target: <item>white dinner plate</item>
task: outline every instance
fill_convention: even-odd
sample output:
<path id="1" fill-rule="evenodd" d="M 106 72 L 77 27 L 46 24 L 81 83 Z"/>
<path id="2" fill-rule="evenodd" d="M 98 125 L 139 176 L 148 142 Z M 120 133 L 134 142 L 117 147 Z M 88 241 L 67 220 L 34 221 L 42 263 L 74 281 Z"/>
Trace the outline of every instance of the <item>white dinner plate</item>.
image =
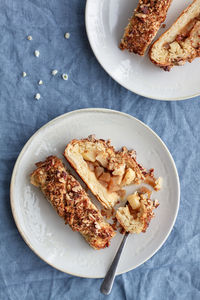
<path id="1" fill-rule="evenodd" d="M 14 218 L 19 231 L 27 244 L 38 256 L 52 266 L 64 272 L 83 277 L 99 278 L 104 276 L 116 252 L 122 238 L 120 232 L 112 239 L 110 247 L 99 251 L 92 249 L 85 241 L 78 232 L 73 232 L 56 213 L 42 194 L 40 190 L 30 184 L 29 174 L 34 170 L 36 162 L 43 160 L 50 155 L 57 155 L 67 164 L 62 154 L 68 142 L 75 138 L 83 138 L 94 133 L 97 138 L 111 139 L 112 143 L 117 149 L 124 145 L 137 151 L 137 160 L 147 168 L 155 167 L 155 175 L 163 177 L 163 186 L 161 191 L 153 193 L 153 198 L 160 200 L 160 205 L 155 211 L 156 216 L 152 221 L 146 233 L 131 235 L 129 237 L 118 267 L 117 274 L 123 273 L 137 267 L 151 257 L 162 245 L 171 231 L 177 215 L 179 204 L 179 179 L 173 159 L 163 142 L 151 129 L 137 119 L 126 114 L 115 111 L 103 109 L 83 109 L 62 115 L 48 123 L 36 132 L 25 145 L 20 154 L 15 165 L 11 182 L 11 205 Z M 131 186 L 131 192 L 135 190 L 137 186 Z"/>
<path id="2" fill-rule="evenodd" d="M 174 67 L 170 72 L 166 72 L 152 64 L 149 59 L 147 54 L 143 57 L 129 52 L 125 50 L 121 51 L 118 46 L 122 37 L 124 30 L 133 11 L 137 7 L 138 0 L 87 0 L 86 9 L 86 28 L 89 41 L 95 55 L 102 66 L 108 73 L 108 74 L 120 84 L 131 91 L 146 97 L 161 100 L 180 100 L 190 98 L 200 94 L 200 59 L 195 59 L 191 64 L 187 63 L 181 67 Z M 189 0 L 173 0 L 168 12 L 165 29 L 160 29 L 156 37 L 157 38 L 174 22 L 184 8 L 185 8 L 193 1 Z"/>

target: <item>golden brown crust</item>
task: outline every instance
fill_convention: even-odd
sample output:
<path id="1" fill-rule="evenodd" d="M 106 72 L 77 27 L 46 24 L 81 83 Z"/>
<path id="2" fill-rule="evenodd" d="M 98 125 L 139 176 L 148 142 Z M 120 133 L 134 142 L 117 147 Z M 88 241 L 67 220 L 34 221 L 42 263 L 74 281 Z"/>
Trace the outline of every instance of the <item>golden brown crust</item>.
<path id="1" fill-rule="evenodd" d="M 166 71 L 170 71 L 173 66 L 181 66 L 185 64 L 185 62 L 192 62 L 195 58 L 200 56 L 200 41 L 199 37 L 200 31 L 200 19 L 199 0 L 194 0 L 180 15 L 177 19 L 168 30 L 163 33 L 151 46 L 149 50 L 149 57 L 152 63 L 162 68 Z M 160 43 L 164 47 L 166 52 L 167 49 L 170 53 L 166 59 L 158 59 L 155 54 Z M 179 29 L 175 37 L 173 31 Z M 197 45 L 194 44 L 195 37 L 197 41 Z M 198 9 L 194 9 L 196 4 Z M 191 17 L 193 13 L 196 17 Z M 174 37 L 170 41 L 170 36 Z M 176 49 L 173 54 L 173 48 Z M 189 16 L 186 18 L 187 14 Z"/>
<path id="2" fill-rule="evenodd" d="M 161 25 L 165 20 L 167 12 L 172 0 L 139 0 L 139 3 L 135 11 L 126 28 L 122 39 L 120 45 L 121 50 L 127 49 L 129 52 L 133 52 L 140 55 L 144 55 L 147 48 L 155 36 Z"/>
<path id="3" fill-rule="evenodd" d="M 61 160 L 55 156 L 50 156 L 43 162 L 36 163 L 37 168 L 31 175 L 31 183 L 40 188 L 45 196 L 55 209 L 60 217 L 64 219 L 66 224 L 69 224 L 73 231 L 79 231 L 91 246 L 95 249 L 101 249 L 109 246 L 111 238 L 116 234 L 110 224 L 106 223 L 98 210 L 91 201 L 86 193 L 77 180 L 67 172 Z"/>

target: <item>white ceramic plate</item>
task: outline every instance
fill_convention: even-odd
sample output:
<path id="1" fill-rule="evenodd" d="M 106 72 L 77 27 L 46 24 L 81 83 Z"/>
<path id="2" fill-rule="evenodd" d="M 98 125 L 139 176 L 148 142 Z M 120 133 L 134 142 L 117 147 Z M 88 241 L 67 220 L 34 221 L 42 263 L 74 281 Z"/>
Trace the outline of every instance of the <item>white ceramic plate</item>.
<path id="1" fill-rule="evenodd" d="M 170 72 L 166 72 L 152 64 L 149 59 L 147 54 L 143 57 L 133 54 L 131 54 L 127 51 L 121 51 L 118 46 L 124 30 L 132 14 L 133 10 L 137 6 L 138 0 L 87 0 L 86 9 L 86 29 L 90 44 L 96 57 L 102 66 L 108 73 L 108 74 L 120 84 L 131 91 L 143 96 L 155 99 L 164 100 L 180 100 L 193 97 L 200 94 L 200 79 L 199 75 L 200 69 L 200 63 L 199 59 L 194 60 L 191 64 L 187 63 L 181 67 L 174 67 Z M 189 0 L 174 0 L 168 12 L 165 29 L 161 29 L 156 37 L 157 38 L 174 22 L 184 8 L 185 8 L 193 1 Z"/>
<path id="2" fill-rule="evenodd" d="M 62 115 L 48 123 L 35 133 L 25 145 L 18 158 L 13 172 L 11 184 L 11 205 L 14 218 L 19 231 L 27 244 L 38 256 L 52 266 L 64 272 L 83 277 L 99 278 L 104 276 L 122 239 L 122 235 L 118 233 L 113 239 L 110 247 L 99 251 L 93 250 L 78 233 L 71 230 L 56 213 L 38 189 L 29 183 L 29 174 L 34 170 L 36 162 L 43 160 L 50 155 L 58 155 L 66 163 L 62 155 L 68 142 L 74 138 L 83 138 L 94 132 L 98 138 L 106 139 L 111 138 L 113 145 L 119 148 L 124 145 L 137 151 L 138 162 L 142 163 L 146 168 L 154 167 L 156 171 L 156 176 L 162 176 L 164 181 L 162 191 L 152 194 L 160 201 L 160 205 L 156 210 L 156 215 L 145 234 L 133 235 L 129 237 L 120 262 L 117 273 L 121 274 L 138 266 L 151 257 L 161 246 L 169 235 L 175 221 L 179 205 L 179 180 L 174 162 L 167 148 L 154 132 L 140 121 L 126 114 L 110 110 L 100 109 L 84 109 Z M 132 192 L 137 187 L 131 187 Z"/>

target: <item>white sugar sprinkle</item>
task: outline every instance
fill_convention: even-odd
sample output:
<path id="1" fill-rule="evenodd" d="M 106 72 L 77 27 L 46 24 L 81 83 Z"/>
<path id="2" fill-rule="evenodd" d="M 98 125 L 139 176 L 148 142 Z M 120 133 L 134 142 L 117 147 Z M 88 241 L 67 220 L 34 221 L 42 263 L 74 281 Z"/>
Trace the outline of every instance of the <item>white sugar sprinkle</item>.
<path id="1" fill-rule="evenodd" d="M 58 72 L 56 69 L 54 70 L 52 70 L 52 75 L 55 76 Z"/>
<path id="2" fill-rule="evenodd" d="M 41 85 L 43 84 L 43 81 L 41 80 L 39 80 L 38 84 Z"/>
<path id="3" fill-rule="evenodd" d="M 32 40 L 32 36 L 30 35 L 28 36 L 27 37 L 28 40 Z"/>
<path id="4" fill-rule="evenodd" d="M 35 99 L 38 100 L 39 100 L 41 96 L 38 92 L 35 96 Z"/>
<path id="5" fill-rule="evenodd" d="M 36 57 L 39 57 L 40 53 L 39 50 L 35 50 L 34 54 L 35 54 Z"/>
<path id="6" fill-rule="evenodd" d="M 62 74 L 63 81 L 64 80 L 68 80 L 68 75 L 66 74 Z"/>
<path id="7" fill-rule="evenodd" d="M 68 39 L 70 38 L 70 33 L 68 32 L 65 33 L 65 38 Z"/>
<path id="8" fill-rule="evenodd" d="M 22 77 L 26 77 L 27 75 L 26 71 L 25 73 L 24 71 L 22 74 Z"/>

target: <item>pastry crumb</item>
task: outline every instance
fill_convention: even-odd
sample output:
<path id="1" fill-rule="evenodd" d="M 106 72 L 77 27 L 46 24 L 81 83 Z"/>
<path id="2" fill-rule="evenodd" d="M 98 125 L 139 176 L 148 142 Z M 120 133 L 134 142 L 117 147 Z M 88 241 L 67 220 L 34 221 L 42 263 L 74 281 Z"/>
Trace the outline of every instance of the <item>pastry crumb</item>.
<path id="1" fill-rule="evenodd" d="M 37 58 L 38 56 L 39 58 L 40 54 L 39 50 L 35 50 L 35 51 L 34 53 Z"/>
<path id="2" fill-rule="evenodd" d="M 155 189 L 157 191 L 159 191 L 161 189 L 162 185 L 162 179 L 160 176 L 155 182 L 154 190 Z"/>
<path id="3" fill-rule="evenodd" d="M 55 70 L 51 70 L 53 71 L 51 72 L 54 77 L 58 72 L 56 69 Z"/>
<path id="4" fill-rule="evenodd" d="M 68 32 L 66 32 L 64 36 L 65 36 L 65 39 L 69 39 L 70 37 L 70 33 Z"/>
<path id="5" fill-rule="evenodd" d="M 41 85 L 43 84 L 43 81 L 41 80 L 39 80 L 38 84 Z"/>
<path id="6" fill-rule="evenodd" d="M 27 75 L 27 73 L 26 72 L 22 72 L 22 77 L 26 77 Z"/>
<path id="7" fill-rule="evenodd" d="M 28 35 L 27 38 L 27 40 L 32 40 L 32 36 L 30 35 Z"/>
<path id="8" fill-rule="evenodd" d="M 35 99 L 38 100 L 41 98 L 40 92 L 39 94 L 38 92 L 35 96 Z"/>

